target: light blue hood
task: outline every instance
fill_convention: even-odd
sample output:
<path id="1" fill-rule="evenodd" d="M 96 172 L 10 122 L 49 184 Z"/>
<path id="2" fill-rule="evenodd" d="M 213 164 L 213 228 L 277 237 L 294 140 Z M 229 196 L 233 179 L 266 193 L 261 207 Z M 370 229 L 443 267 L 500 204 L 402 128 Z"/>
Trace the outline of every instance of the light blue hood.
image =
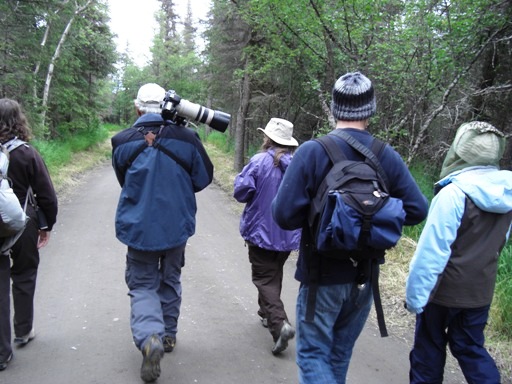
<path id="1" fill-rule="evenodd" d="M 460 171 L 453 172 L 438 182 L 439 186 L 443 187 L 451 183 L 461 189 L 473 202 L 477 207 L 487 212 L 504 214 L 512 210 L 512 171 L 500 170 L 493 166 L 478 166 L 466 168 Z"/>

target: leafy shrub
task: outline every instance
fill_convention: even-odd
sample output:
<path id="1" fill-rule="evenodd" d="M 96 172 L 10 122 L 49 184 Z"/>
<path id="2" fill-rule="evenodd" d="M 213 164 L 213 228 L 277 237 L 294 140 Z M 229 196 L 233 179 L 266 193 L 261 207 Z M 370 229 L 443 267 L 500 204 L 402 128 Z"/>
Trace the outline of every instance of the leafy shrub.
<path id="1" fill-rule="evenodd" d="M 229 135 L 216 131 L 212 131 L 207 137 L 205 141 L 211 144 L 228 154 L 232 154 L 234 151 L 234 143 L 230 139 Z"/>
<path id="2" fill-rule="evenodd" d="M 109 132 L 103 125 L 99 128 L 94 130 L 84 131 L 74 135 L 70 135 L 64 139 L 47 141 L 45 140 L 34 140 L 31 142 L 41 155 L 43 158 L 51 174 L 71 161 L 72 154 L 79 152 L 86 151 L 95 145 L 104 141 L 108 138 Z"/>
<path id="3" fill-rule="evenodd" d="M 508 243 L 502 252 L 500 256 L 498 267 L 498 272 L 494 298 L 491 310 L 491 319 L 493 331 L 509 340 L 512 340 L 512 244 Z"/>

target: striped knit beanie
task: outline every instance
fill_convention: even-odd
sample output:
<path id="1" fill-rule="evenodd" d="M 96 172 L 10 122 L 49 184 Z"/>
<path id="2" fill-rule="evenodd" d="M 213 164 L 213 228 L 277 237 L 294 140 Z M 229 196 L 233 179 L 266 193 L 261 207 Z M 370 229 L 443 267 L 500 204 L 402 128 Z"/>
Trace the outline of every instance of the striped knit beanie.
<path id="1" fill-rule="evenodd" d="M 374 89 L 370 80 L 365 76 L 359 72 L 352 72 L 341 76 L 335 83 L 332 93 L 331 113 L 337 120 L 348 121 L 363 121 L 374 115 L 376 111 L 376 102 L 374 93 Z"/>

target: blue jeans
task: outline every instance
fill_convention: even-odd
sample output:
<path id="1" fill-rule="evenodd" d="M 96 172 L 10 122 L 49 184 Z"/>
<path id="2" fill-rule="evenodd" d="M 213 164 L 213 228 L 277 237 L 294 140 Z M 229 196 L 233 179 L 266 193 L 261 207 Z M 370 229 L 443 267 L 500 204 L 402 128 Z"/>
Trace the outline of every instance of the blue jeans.
<path id="1" fill-rule="evenodd" d="M 471 309 L 451 308 L 429 302 L 423 313 L 417 315 L 414 346 L 410 354 L 410 383 L 417 384 L 423 383 L 436 384 L 442 384 L 446 359 L 446 349 L 448 344 L 451 352 L 458 362 L 467 382 L 471 384 L 499 384 L 501 381 L 499 372 L 494 361 L 484 346 L 485 339 L 484 334 L 484 329 L 486 325 L 490 306 Z"/>
<path id="2" fill-rule="evenodd" d="M 344 384 L 345 382 L 354 345 L 364 326 L 370 311 L 372 303 L 372 289 L 368 283 L 361 291 L 354 282 L 345 284 L 320 286 L 317 293 L 314 322 L 310 323 L 305 321 L 308 291 L 308 286 L 302 284 L 299 290 L 296 315 L 297 331 L 296 347 L 297 351 L 296 361 L 299 368 L 299 384 Z"/>
<path id="3" fill-rule="evenodd" d="M 128 247 L 125 278 L 131 300 L 131 327 L 134 343 L 141 350 L 146 340 L 155 333 L 161 337 L 165 335 L 176 337 L 178 320 L 180 312 L 182 290 L 181 285 L 181 270 L 184 265 L 185 243 L 183 245 L 166 251 L 150 252 L 134 250 Z"/>

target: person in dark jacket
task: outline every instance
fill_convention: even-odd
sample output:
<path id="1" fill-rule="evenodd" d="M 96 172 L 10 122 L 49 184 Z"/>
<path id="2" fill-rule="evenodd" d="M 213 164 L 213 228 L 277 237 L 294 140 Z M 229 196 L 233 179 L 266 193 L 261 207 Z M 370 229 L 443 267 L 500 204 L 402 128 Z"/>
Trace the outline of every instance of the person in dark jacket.
<path id="1" fill-rule="evenodd" d="M 510 232 L 512 216 L 512 171 L 499 170 L 499 162 L 505 150 L 506 142 L 505 135 L 490 124 L 476 121 L 461 125 L 442 165 L 441 178 L 435 185 L 436 194 L 432 202 L 426 222 L 410 265 L 409 274 L 406 283 L 406 308 L 416 315 L 415 340 L 410 356 L 410 383 L 442 383 L 446 359 L 446 345 L 457 360 L 468 383 L 489 384 L 501 383 L 500 374 L 493 359 L 484 346 L 485 338 L 484 333 L 494 292 L 500 252 L 505 245 Z"/>
<path id="2" fill-rule="evenodd" d="M 35 338 L 34 323 L 34 299 L 39 261 L 40 261 L 39 249 L 47 245 L 51 231 L 57 219 L 58 203 L 54 187 L 45 163 L 35 148 L 28 143 L 31 137 L 31 131 L 26 117 L 19 103 L 14 100 L 3 98 L 0 102 L 0 141 L 9 151 L 10 161 L 8 175 L 12 183 L 12 187 L 22 206 L 24 207 L 30 188 L 33 192 L 37 205 L 46 218 L 46 228 L 40 229 L 35 209 L 31 204 L 27 204 L 26 214 L 31 218 L 27 223 L 23 232 L 11 249 L 9 257 L 0 254 L 0 370 L 4 370 L 13 356 L 11 340 L 10 289 L 9 283 L 12 279 L 12 294 L 14 313 L 14 343 L 21 348 Z"/>
<path id="3" fill-rule="evenodd" d="M 264 129 L 258 127 L 264 134 L 264 138 L 261 151 L 252 157 L 249 162 L 236 177 L 234 183 L 234 198 L 241 203 L 246 203 L 240 222 L 240 232 L 248 247 L 249 260 L 251 264 L 252 274 L 252 280 L 258 291 L 259 315 L 264 326 L 268 327 L 274 341 L 272 352 L 275 356 L 285 350 L 288 345 L 288 341 L 294 337 L 295 331 L 288 319 L 281 297 L 284 265 L 292 250 L 298 249 L 300 238 L 300 230 L 287 231 L 280 228 L 272 218 L 271 203 L 278 189 L 284 174 L 292 158 L 292 153 L 298 142 L 292 137 L 293 131 L 293 124 L 286 120 L 278 118 L 272 118 Z"/>
<path id="4" fill-rule="evenodd" d="M 333 166 L 321 144 L 312 140 L 301 145 L 297 150 L 272 204 L 273 217 L 283 229 L 303 228 L 295 278 L 301 283 L 297 300 L 297 360 L 299 371 L 299 383 L 304 384 L 340 384 L 345 383 L 353 347 L 365 324 L 371 307 L 372 291 L 371 284 L 359 284 L 360 268 L 351 261 L 322 257 L 315 277 L 310 274 L 309 264 L 313 257 L 320 257 L 311 253 L 312 243 L 311 231 L 308 225 L 308 211 L 322 180 Z M 336 128 L 344 131 L 370 149 L 374 139 L 367 129 L 369 118 L 377 112 L 373 85 L 367 77 L 357 71 L 341 76 L 335 83 L 332 94 L 331 112 L 337 121 Z M 401 199 L 406 213 L 405 225 L 416 225 L 426 218 L 428 203 L 399 154 L 387 144 L 378 157 L 390 183 L 389 192 L 391 196 Z M 317 285 L 316 302 L 313 322 L 305 321 L 308 293 L 313 282 Z M 332 135 L 349 160 L 362 160 L 362 156 L 354 151 L 347 143 L 337 136 Z M 384 259 L 384 250 L 380 255 Z"/>
<path id="5" fill-rule="evenodd" d="M 187 127 L 163 120 L 161 113 L 161 104 L 165 96 L 165 90 L 157 84 L 147 83 L 139 89 L 135 105 L 139 117 L 133 127 L 123 130 L 112 138 L 112 161 L 116 176 L 122 189 L 118 204 L 115 221 L 116 237 L 128 247 L 126 258 L 126 280 L 131 300 L 131 327 L 134 343 L 142 353 L 141 378 L 146 382 L 152 382 L 160 376 L 160 361 L 164 353 L 174 350 L 182 296 L 181 271 L 185 264 L 185 248 L 187 239 L 195 233 L 195 217 L 197 208 L 195 194 L 208 186 L 213 180 L 213 166 L 196 132 Z"/>

